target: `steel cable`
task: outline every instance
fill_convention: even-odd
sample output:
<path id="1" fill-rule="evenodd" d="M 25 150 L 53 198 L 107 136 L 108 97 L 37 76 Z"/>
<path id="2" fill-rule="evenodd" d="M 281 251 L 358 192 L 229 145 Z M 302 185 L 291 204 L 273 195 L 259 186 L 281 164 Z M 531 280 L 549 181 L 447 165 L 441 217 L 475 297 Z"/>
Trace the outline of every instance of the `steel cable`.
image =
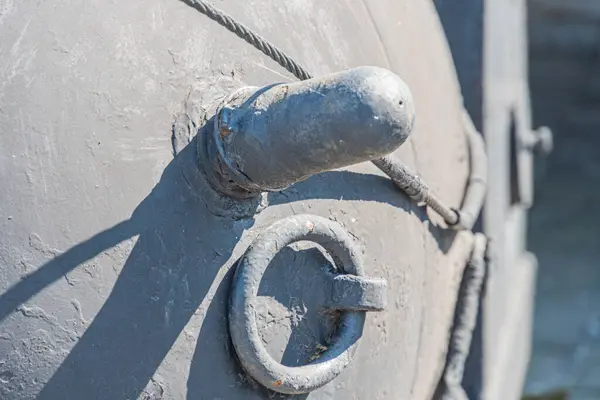
<path id="1" fill-rule="evenodd" d="M 469 400 L 463 385 L 465 370 L 474 332 L 477 322 L 482 292 L 484 287 L 487 265 L 486 257 L 487 245 L 487 239 L 482 233 L 476 233 L 474 239 L 472 253 L 469 261 L 464 271 L 455 309 L 454 321 L 448 348 L 445 368 L 433 398 L 435 400 Z"/>
<path id="2" fill-rule="evenodd" d="M 220 24 L 268 56 L 279 64 L 288 71 L 301 80 L 310 79 L 312 76 L 301 66 L 281 50 L 267 40 L 251 30 L 251 29 L 233 19 L 232 17 L 203 0 L 180 0 L 182 1 Z"/>

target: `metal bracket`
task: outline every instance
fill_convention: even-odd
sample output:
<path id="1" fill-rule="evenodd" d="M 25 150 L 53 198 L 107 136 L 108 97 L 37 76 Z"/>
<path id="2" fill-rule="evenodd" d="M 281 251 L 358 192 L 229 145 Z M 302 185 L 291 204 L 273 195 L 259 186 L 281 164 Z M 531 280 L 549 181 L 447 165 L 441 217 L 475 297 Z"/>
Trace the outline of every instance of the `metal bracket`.
<path id="1" fill-rule="evenodd" d="M 366 311 L 380 311 L 386 307 L 387 282 L 383 279 L 365 277 L 361 258 L 349 234 L 338 224 L 322 217 L 307 215 L 297 215 L 280 220 L 266 229 L 251 245 L 238 264 L 233 281 L 229 307 L 229 325 L 232 341 L 240 362 L 247 373 L 268 389 L 285 394 L 297 394 L 310 392 L 328 383 L 340 374 L 351 361 L 359 339 L 362 335 Z M 256 323 L 256 296 L 264 273 L 278 251 L 290 244 L 302 240 L 315 242 L 323 247 L 331 256 L 339 273 L 331 275 L 331 296 L 327 308 L 341 311 L 340 323 L 333 342 L 324 353 L 307 365 L 296 367 L 285 366 L 274 360 L 263 346 Z"/>
<path id="2" fill-rule="evenodd" d="M 387 305 L 387 280 L 380 278 L 374 278 L 349 275 L 333 275 L 332 278 L 331 298 L 327 308 L 338 310 L 367 311 L 381 311 L 385 309 Z"/>
<path id="3" fill-rule="evenodd" d="M 519 204 L 527 208 L 531 207 L 533 203 L 534 191 L 534 175 L 533 171 L 534 165 L 534 155 L 546 156 L 552 151 L 553 145 L 553 136 L 551 130 L 547 127 L 541 127 L 535 130 L 524 128 L 519 129 L 515 113 L 511 113 L 510 130 L 510 166 L 511 188 L 511 204 Z"/>

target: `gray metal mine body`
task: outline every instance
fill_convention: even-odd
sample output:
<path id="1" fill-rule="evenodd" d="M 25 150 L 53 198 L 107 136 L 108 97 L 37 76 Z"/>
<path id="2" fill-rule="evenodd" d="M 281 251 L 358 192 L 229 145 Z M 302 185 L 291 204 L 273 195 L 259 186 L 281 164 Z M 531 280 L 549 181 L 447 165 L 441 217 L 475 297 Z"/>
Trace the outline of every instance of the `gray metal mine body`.
<path id="1" fill-rule="evenodd" d="M 523 134 L 514 140 L 521 156 L 510 162 L 509 134 L 493 136 L 498 106 L 465 89 L 465 77 L 488 75 L 485 86 L 496 87 L 496 75 L 460 67 L 460 35 L 453 37 L 444 19 L 471 117 L 464 112 L 459 82 L 435 3 L 428 1 L 221 1 L 218 7 L 289 54 L 315 76 L 311 78 L 255 40 L 245 31 L 232 32 L 201 9 L 202 1 L 150 0 L 140 3 L 65 0 L 54 2 L 0 0 L 0 357 L 0 399 L 258 399 L 269 398 L 346 399 L 517 398 L 528 356 L 513 357 L 512 345 L 527 342 L 528 306 L 535 263 L 524 249 L 523 231 L 528 189 L 509 189 L 511 175 L 531 179 L 527 167 L 535 140 L 528 127 L 529 110 L 523 107 Z M 482 222 L 476 224 L 487 183 L 489 190 Z M 490 174 L 477 127 L 486 136 Z M 515 211 L 497 213 L 512 198 Z M 467 47 L 464 54 L 483 54 L 482 47 Z M 526 86 L 518 86 L 521 101 L 528 98 Z"/>

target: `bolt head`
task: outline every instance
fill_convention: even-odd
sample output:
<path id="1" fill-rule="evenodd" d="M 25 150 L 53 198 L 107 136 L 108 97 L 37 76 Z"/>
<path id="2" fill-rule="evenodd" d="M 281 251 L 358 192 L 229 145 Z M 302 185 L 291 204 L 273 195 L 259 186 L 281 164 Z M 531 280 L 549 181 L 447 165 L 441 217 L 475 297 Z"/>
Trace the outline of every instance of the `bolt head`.
<path id="1" fill-rule="evenodd" d="M 553 136 L 552 132 L 549 127 L 543 126 L 534 131 L 535 138 L 534 151 L 538 154 L 546 156 L 552 152 L 553 148 Z"/>
<path id="2" fill-rule="evenodd" d="M 228 136 L 230 134 L 234 132 L 233 124 L 232 122 L 233 118 L 232 113 L 233 115 L 233 110 L 225 105 L 219 112 L 218 122 L 219 132 L 222 137 Z"/>

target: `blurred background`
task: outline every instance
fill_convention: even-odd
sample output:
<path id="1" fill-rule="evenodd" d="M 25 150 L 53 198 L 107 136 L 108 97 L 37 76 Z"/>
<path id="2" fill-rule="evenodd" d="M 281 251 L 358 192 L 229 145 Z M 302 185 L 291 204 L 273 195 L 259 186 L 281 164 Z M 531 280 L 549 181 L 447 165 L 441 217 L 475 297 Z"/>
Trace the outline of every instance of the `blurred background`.
<path id="1" fill-rule="evenodd" d="M 545 159 L 538 158 L 535 202 L 530 214 L 529 229 L 529 247 L 537 256 L 539 260 L 532 352 L 525 393 L 530 396 L 554 393 L 553 397 L 543 398 L 600 399 L 600 209 L 600 36 L 600 0 L 529 0 L 530 84 L 534 126 L 546 125 L 552 128 L 555 142 L 554 151 Z"/>

